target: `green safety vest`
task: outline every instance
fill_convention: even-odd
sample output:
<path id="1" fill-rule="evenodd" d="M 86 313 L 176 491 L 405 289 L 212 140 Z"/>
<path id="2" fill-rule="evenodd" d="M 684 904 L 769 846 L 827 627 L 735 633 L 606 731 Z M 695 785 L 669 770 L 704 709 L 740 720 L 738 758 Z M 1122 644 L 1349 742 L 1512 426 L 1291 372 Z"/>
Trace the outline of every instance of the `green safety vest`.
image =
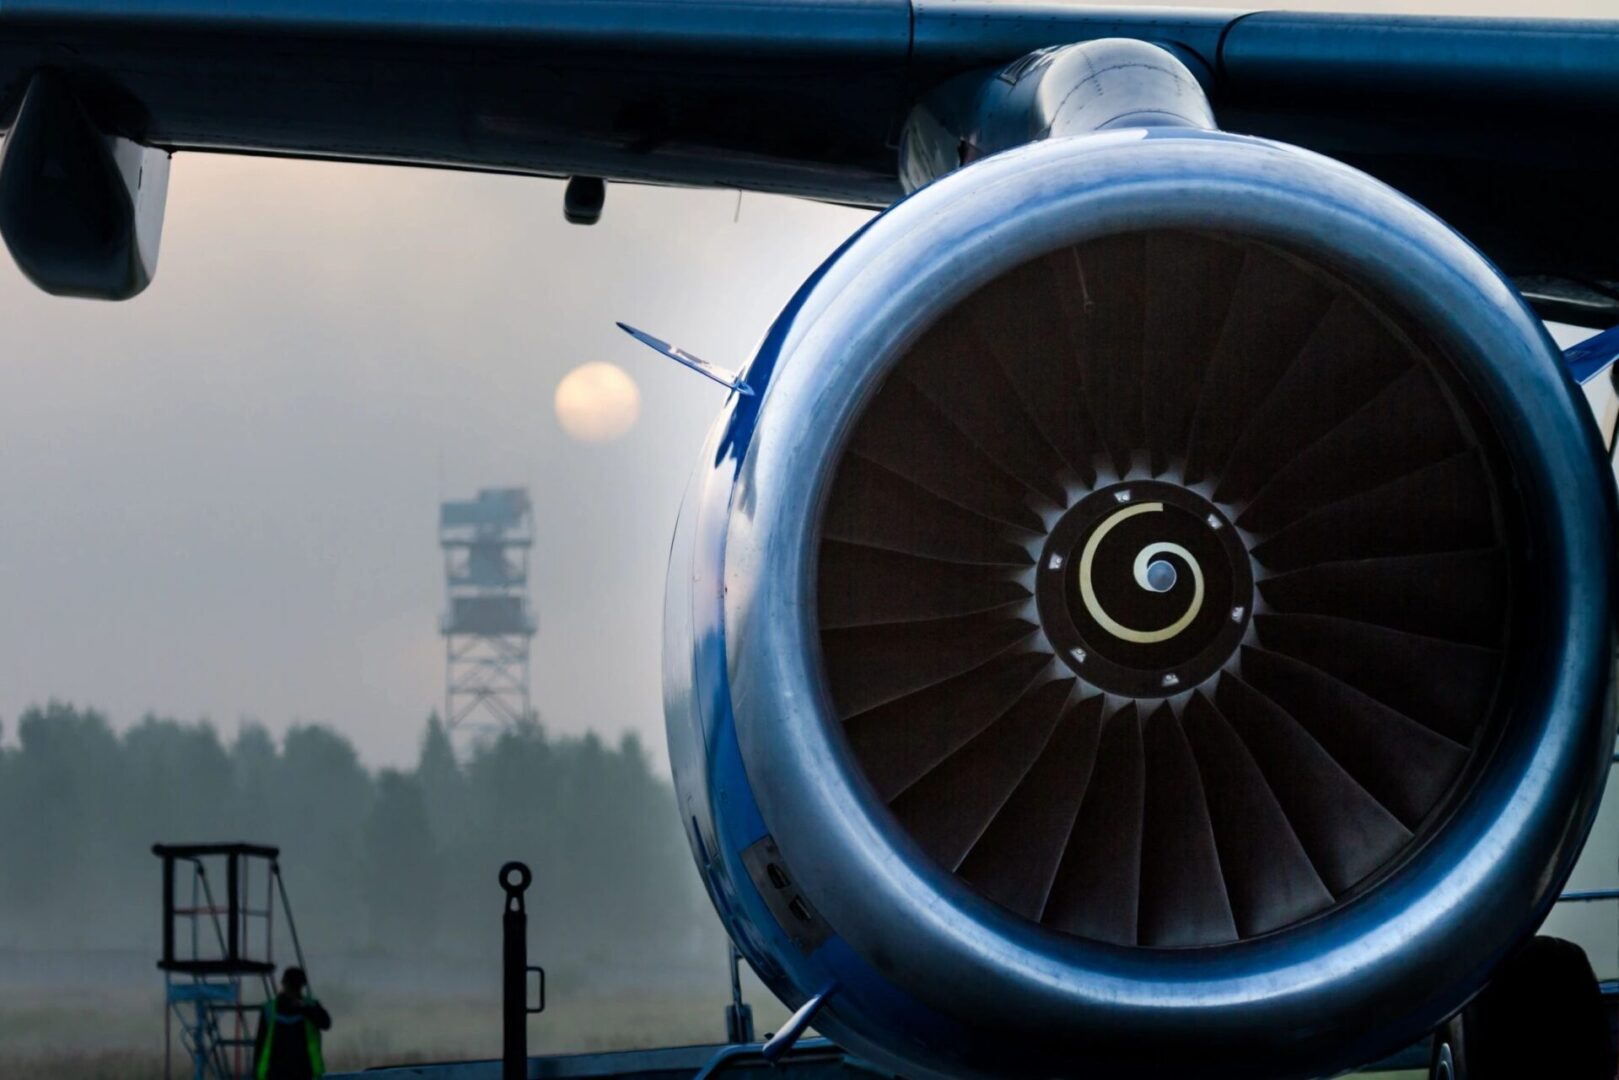
<path id="1" fill-rule="evenodd" d="M 255 1070 L 256 1080 L 267 1080 L 271 1058 L 271 1049 L 277 1024 L 276 998 L 272 996 L 265 1006 L 265 1038 Z M 320 1030 L 306 1018 L 302 1022 L 306 1035 L 308 1057 L 313 1077 L 317 1080 L 325 1073 Z"/>

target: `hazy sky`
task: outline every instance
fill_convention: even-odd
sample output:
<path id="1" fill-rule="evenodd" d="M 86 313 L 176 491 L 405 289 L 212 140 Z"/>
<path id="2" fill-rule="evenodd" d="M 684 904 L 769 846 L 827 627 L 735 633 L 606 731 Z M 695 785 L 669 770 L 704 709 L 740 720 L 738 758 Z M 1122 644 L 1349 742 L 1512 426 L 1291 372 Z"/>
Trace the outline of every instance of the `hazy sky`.
<path id="1" fill-rule="evenodd" d="M 134 302 L 106 304 L 45 298 L 1 262 L 0 499 L 9 519 L 0 543 L 0 716 L 10 725 L 26 704 L 55 696 L 104 707 L 122 724 L 148 710 L 213 719 L 228 733 L 248 714 L 278 730 L 295 719 L 328 720 L 349 733 L 372 763 L 410 760 L 425 716 L 442 697 L 441 566 L 435 533 L 437 501 L 490 485 L 527 484 L 539 508 L 532 584 L 541 627 L 534 646 L 534 698 L 545 722 L 560 731 L 639 729 L 662 755 L 659 667 L 662 587 L 669 538 L 684 484 L 724 391 L 627 339 L 612 321 L 630 320 L 721 364 L 739 365 L 792 290 L 866 215 L 782 198 L 734 194 L 613 186 L 599 226 L 565 225 L 556 182 L 388 168 L 183 155 L 175 159 L 158 277 Z M 616 362 L 640 384 L 640 421 L 618 441 L 590 446 L 564 435 L 551 407 L 556 384 L 571 367 L 594 359 Z"/>
<path id="2" fill-rule="evenodd" d="M 532 585 L 541 628 L 534 645 L 535 704 L 554 731 L 638 729 L 661 757 L 660 620 L 667 545 L 685 480 L 723 391 L 621 336 L 612 322 L 626 319 L 725 366 L 739 365 L 797 283 L 867 216 L 855 211 L 761 196 L 732 193 L 611 186 L 602 223 L 585 229 L 562 222 L 560 184 L 539 180 L 375 167 L 181 155 L 174 162 L 159 272 L 148 292 L 124 305 L 45 298 L 0 258 L 0 504 L 7 511 L 0 548 L 0 717 L 10 730 L 21 708 L 53 696 L 104 708 L 122 725 L 146 711 L 213 719 L 228 734 L 248 715 L 278 731 L 297 719 L 329 721 L 351 735 L 372 764 L 410 761 L 426 713 L 442 699 L 441 566 L 435 535 L 437 501 L 493 485 L 528 485 L 539 509 Z M 551 407 L 558 380 L 588 361 L 615 362 L 639 384 L 640 420 L 617 441 L 587 445 L 565 435 Z M 1524 12 L 1522 2 L 1294 4 L 1441 11 Z M 1535 14 L 1619 15 L 1619 0 L 1558 0 Z"/>

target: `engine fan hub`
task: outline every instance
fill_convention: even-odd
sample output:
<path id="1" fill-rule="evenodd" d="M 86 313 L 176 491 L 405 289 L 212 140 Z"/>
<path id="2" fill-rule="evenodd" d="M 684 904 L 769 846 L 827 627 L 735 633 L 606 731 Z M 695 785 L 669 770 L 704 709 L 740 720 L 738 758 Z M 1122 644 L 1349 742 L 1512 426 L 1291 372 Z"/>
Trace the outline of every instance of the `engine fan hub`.
<path id="1" fill-rule="evenodd" d="M 1234 655 L 1247 629 L 1253 606 L 1253 574 L 1250 555 L 1240 533 L 1221 509 L 1196 491 L 1166 481 L 1140 480 L 1107 485 L 1076 501 L 1054 526 L 1043 547 L 1036 574 L 1036 601 L 1042 628 L 1058 654 L 1082 679 L 1104 691 L 1134 698 L 1165 698 L 1192 690 L 1218 672 Z"/>

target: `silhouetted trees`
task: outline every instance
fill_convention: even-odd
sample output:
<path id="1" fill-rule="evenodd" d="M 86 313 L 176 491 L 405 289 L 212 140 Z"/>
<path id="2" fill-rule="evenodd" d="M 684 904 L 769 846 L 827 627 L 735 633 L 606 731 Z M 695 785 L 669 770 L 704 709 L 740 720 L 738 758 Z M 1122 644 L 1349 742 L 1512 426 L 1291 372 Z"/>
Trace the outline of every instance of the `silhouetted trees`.
<path id="1" fill-rule="evenodd" d="M 324 726 L 296 725 L 278 743 L 262 727 L 248 723 L 227 743 L 211 725 L 148 717 L 119 734 L 97 711 L 54 702 L 30 709 L 17 721 L 15 745 L 0 749 L 0 947 L 156 947 L 159 934 L 159 863 L 148 851 L 154 841 L 248 840 L 276 844 L 308 951 L 369 949 L 420 954 L 490 949 L 498 936 L 500 899 L 494 873 L 507 858 L 526 859 L 537 877 L 528 899 L 532 925 L 553 963 L 653 964 L 717 950 L 720 938 L 690 862 L 668 782 L 654 774 L 642 744 L 632 735 L 609 747 L 597 737 L 551 738 L 538 723 L 525 725 L 473 745 L 461 761 L 437 716 L 428 718 L 415 769 L 368 772 L 345 737 Z"/>

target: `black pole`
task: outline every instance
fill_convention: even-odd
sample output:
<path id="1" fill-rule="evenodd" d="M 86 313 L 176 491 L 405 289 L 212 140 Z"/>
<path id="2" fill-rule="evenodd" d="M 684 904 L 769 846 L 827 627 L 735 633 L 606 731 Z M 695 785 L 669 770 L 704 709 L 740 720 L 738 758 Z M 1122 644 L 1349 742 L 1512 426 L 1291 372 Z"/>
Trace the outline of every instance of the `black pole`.
<path id="1" fill-rule="evenodd" d="M 298 923 L 293 922 L 293 905 L 287 903 L 287 882 L 282 877 L 282 866 L 279 861 L 271 861 L 270 872 L 275 879 L 275 888 L 282 899 L 282 915 L 287 916 L 287 932 L 293 940 L 293 955 L 298 958 L 298 967 L 303 968 L 304 978 L 309 979 L 309 965 L 303 960 L 303 942 L 298 941 Z"/>
<path id="2" fill-rule="evenodd" d="M 163 853 L 163 880 L 162 884 L 164 916 L 163 931 L 163 965 L 171 964 L 175 961 L 174 912 L 175 903 L 174 882 L 174 858 Z"/>
<path id="3" fill-rule="evenodd" d="M 242 923 L 240 912 L 242 894 L 239 877 L 239 854 L 233 851 L 227 857 L 227 936 L 225 952 L 227 962 L 233 965 L 240 959 Z"/>
<path id="4" fill-rule="evenodd" d="M 526 916 L 523 895 L 533 880 L 531 872 L 524 862 L 511 861 L 500 869 L 499 880 L 506 895 L 503 923 L 502 1005 L 503 1033 L 502 1080 L 527 1080 L 527 1016 L 529 1012 L 526 987 L 527 977 Z"/>
<path id="5" fill-rule="evenodd" d="M 728 942 L 728 955 L 731 984 L 731 1003 L 726 1009 L 727 1042 L 733 1044 L 753 1043 L 755 1037 L 751 1007 L 743 1001 L 739 970 L 741 959 L 734 942 Z"/>

